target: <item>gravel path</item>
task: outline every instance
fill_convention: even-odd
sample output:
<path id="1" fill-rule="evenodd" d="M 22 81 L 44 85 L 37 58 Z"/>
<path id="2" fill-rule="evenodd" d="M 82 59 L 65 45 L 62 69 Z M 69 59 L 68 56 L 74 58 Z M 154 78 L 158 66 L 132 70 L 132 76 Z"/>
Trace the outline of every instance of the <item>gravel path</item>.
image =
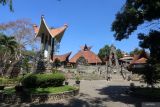
<path id="1" fill-rule="evenodd" d="M 56 102 L 48 102 L 44 104 L 27 104 L 25 103 L 21 104 L 17 104 L 11 105 L 1 104 L 0 107 L 39 107 L 140 107 L 141 103 L 145 101 L 142 99 L 135 98 L 127 95 L 125 92 L 125 91 L 128 87 L 130 83 L 130 82 L 122 80 L 120 81 L 109 81 L 109 82 L 105 80 L 91 80 L 93 81 L 85 80 L 81 80 L 80 89 L 80 93 L 79 95 L 72 98 L 63 100 Z M 74 80 L 70 80 L 70 84 L 72 85 L 74 84 Z M 141 84 L 135 83 L 136 85 L 140 85 Z"/>

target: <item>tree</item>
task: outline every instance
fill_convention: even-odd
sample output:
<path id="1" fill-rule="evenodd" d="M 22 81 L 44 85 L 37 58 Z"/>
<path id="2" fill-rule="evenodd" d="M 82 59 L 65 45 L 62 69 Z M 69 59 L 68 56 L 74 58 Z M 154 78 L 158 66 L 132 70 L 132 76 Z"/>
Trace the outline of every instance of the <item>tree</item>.
<path id="1" fill-rule="evenodd" d="M 11 53 L 11 54 L 15 52 L 15 48 L 19 47 L 18 46 L 17 42 L 16 42 L 14 37 L 13 36 L 9 37 L 5 36 L 7 35 L 1 34 L 0 33 L 1 38 L 0 39 L 0 45 L 3 47 L 5 47 L 5 53 L 4 51 L 5 55 L 7 52 Z"/>
<path id="2" fill-rule="evenodd" d="M 160 37 L 160 32 L 155 30 L 153 30 L 147 35 L 143 34 L 139 34 L 138 38 L 142 41 L 140 41 L 140 46 L 142 47 L 150 50 L 150 57 L 148 61 L 149 65 L 148 69 L 145 69 L 147 70 L 143 73 L 146 75 L 144 78 L 147 82 L 149 84 L 152 86 L 157 83 L 158 83 L 158 82 L 160 79 L 160 41 L 159 43 Z"/>
<path id="3" fill-rule="evenodd" d="M 119 49 L 116 50 L 117 58 L 119 59 L 123 57 L 122 51 Z"/>
<path id="4" fill-rule="evenodd" d="M 143 50 L 138 48 L 135 48 L 134 50 L 130 52 L 130 56 L 132 56 L 140 54 Z"/>
<path id="5" fill-rule="evenodd" d="M 104 60 L 104 58 L 109 57 L 110 51 L 110 46 L 109 45 L 105 45 L 104 47 L 100 49 L 98 55 L 103 62 Z"/>
<path id="6" fill-rule="evenodd" d="M 105 45 L 104 47 L 100 49 L 98 55 L 103 62 L 106 58 L 108 58 L 109 57 L 111 48 L 109 45 Z M 118 50 L 117 48 L 116 53 L 118 59 L 123 57 L 122 51 L 119 49 Z"/>
<path id="7" fill-rule="evenodd" d="M 126 0 L 126 2 L 121 10 L 116 14 L 116 18 L 114 22 L 112 24 L 112 31 L 116 32 L 115 33 L 114 36 L 116 40 L 121 40 L 125 38 L 128 38 L 130 34 L 136 30 L 138 26 L 144 23 L 145 22 L 152 22 L 147 25 L 152 27 L 154 26 L 158 26 L 160 23 L 159 24 L 160 12 L 159 14 L 160 8 L 160 0 Z M 155 21 L 152 20 L 157 20 L 157 22 Z"/>
<path id="8" fill-rule="evenodd" d="M 16 42 L 14 37 L 10 36 L 12 37 L 9 37 L 3 34 L 0 34 L 0 51 L 1 55 L 0 58 L 1 56 L 0 60 L 1 58 L 1 63 L 5 70 L 7 66 L 5 65 L 11 64 L 14 59 L 15 61 L 15 51 L 18 46 L 19 46 L 17 42 Z"/>
<path id="9" fill-rule="evenodd" d="M 159 65 L 160 67 L 160 62 L 159 58 L 160 54 L 159 52 L 160 46 L 159 42 L 160 38 L 160 30 L 159 26 L 160 22 L 159 23 L 160 15 L 160 0 L 126 0 L 126 2 L 121 11 L 116 14 L 116 18 L 114 22 L 112 24 L 112 31 L 116 32 L 115 33 L 114 36 L 116 40 L 121 40 L 125 38 L 128 38 L 131 34 L 133 32 L 141 25 L 145 23 L 146 25 L 148 22 L 148 25 L 146 26 L 150 27 L 150 30 L 148 34 L 146 35 L 142 33 L 138 34 L 139 35 L 138 37 L 140 40 L 140 45 L 142 48 L 149 49 L 150 51 L 150 57 L 148 61 L 148 65 L 149 65 L 145 72 L 142 72 L 147 83 L 153 86 L 156 82 L 157 83 L 160 78 L 160 70 Z"/>
<path id="10" fill-rule="evenodd" d="M 12 0 L 0 0 L 0 4 L 4 5 L 3 6 L 7 4 L 9 4 L 10 11 L 13 11 Z"/>
<path id="11" fill-rule="evenodd" d="M 22 50 L 24 50 L 28 48 L 32 48 L 34 50 L 36 48 L 38 48 L 36 44 L 39 40 L 37 39 L 35 39 L 32 23 L 31 24 L 30 20 L 26 19 L 21 19 L 19 20 L 13 21 L 5 23 L 1 23 L 0 26 L 0 31 L 7 35 L 13 35 L 20 46 L 18 47 L 17 52 L 17 59 L 20 59 L 22 56 Z"/>

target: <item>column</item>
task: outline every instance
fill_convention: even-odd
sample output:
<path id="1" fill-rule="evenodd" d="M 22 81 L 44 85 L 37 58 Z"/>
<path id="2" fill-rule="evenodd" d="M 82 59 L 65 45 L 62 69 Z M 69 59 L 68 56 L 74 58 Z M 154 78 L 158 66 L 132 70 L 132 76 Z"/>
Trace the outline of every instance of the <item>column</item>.
<path id="1" fill-rule="evenodd" d="M 41 38 L 41 52 L 43 52 L 44 48 L 44 33 L 42 33 Z"/>
<path id="2" fill-rule="evenodd" d="M 51 38 L 51 56 L 54 57 L 54 38 Z"/>
<path id="3" fill-rule="evenodd" d="M 44 56 L 45 58 L 49 56 L 45 55 L 48 53 L 48 40 L 47 42 L 48 37 L 49 36 L 45 35 L 44 40 Z"/>
<path id="4" fill-rule="evenodd" d="M 49 62 L 51 58 L 51 35 L 48 35 L 48 58 L 47 56 L 48 60 Z"/>

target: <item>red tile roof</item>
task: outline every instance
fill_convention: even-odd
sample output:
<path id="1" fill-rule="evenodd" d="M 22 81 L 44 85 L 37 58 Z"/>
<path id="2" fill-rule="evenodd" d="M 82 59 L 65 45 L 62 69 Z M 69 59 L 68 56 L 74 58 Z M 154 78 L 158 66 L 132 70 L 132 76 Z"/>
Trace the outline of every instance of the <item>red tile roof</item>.
<path id="1" fill-rule="evenodd" d="M 102 63 L 102 62 L 98 56 L 94 53 L 91 51 L 90 52 L 90 47 L 89 47 L 85 45 L 83 48 L 81 46 L 81 50 L 71 58 L 69 62 L 72 63 L 76 63 L 78 59 L 82 56 L 87 60 L 89 64 L 91 64 Z"/>
<path id="2" fill-rule="evenodd" d="M 141 58 L 135 61 L 134 64 L 142 64 L 147 63 L 147 59 L 143 57 L 144 58 Z"/>
<path id="3" fill-rule="evenodd" d="M 38 26 L 34 24 L 33 27 L 34 31 L 37 37 L 39 34 L 41 35 L 42 32 L 44 32 L 44 30 L 47 30 L 50 35 L 54 38 L 55 38 L 59 41 L 61 41 L 61 39 L 64 33 L 68 26 L 67 24 L 63 24 L 65 25 L 59 28 L 49 28 L 45 22 L 44 17 L 41 17 L 41 23 L 39 28 Z M 39 33 L 40 31 L 41 33 Z"/>
<path id="4" fill-rule="evenodd" d="M 52 59 L 53 63 L 55 60 L 55 59 L 59 59 L 60 61 L 61 62 L 68 61 L 68 59 L 71 54 L 71 52 L 70 52 L 68 53 L 67 53 L 63 55 L 54 55 Z"/>
<path id="5" fill-rule="evenodd" d="M 55 37 L 61 33 L 63 33 L 66 29 L 68 27 L 65 23 L 65 25 L 59 28 L 51 28 L 49 29 L 52 35 L 50 36 Z M 35 33 L 37 34 L 39 30 L 39 27 L 38 26 L 34 24 L 33 27 Z"/>
<path id="6" fill-rule="evenodd" d="M 131 62 L 131 64 L 132 64 L 139 59 L 139 55 L 135 55 L 134 54 L 133 59 Z"/>
<path id="7" fill-rule="evenodd" d="M 147 63 L 147 58 L 148 60 L 149 56 L 145 51 L 143 51 L 139 54 L 138 55 L 134 55 L 133 60 L 132 59 L 131 64 L 140 63 Z"/>
<path id="8" fill-rule="evenodd" d="M 118 59 L 123 61 L 124 60 L 133 60 L 133 57 L 129 56 L 125 56 L 125 57 Z"/>

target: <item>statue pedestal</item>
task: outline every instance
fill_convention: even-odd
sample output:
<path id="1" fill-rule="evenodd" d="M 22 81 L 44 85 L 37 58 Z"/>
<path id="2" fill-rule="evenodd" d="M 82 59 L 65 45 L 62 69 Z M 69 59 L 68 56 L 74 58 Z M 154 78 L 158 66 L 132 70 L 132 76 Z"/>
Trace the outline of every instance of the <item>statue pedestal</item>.
<path id="1" fill-rule="evenodd" d="M 45 59 L 40 59 L 37 64 L 36 74 L 37 73 L 48 73 L 52 72 L 52 64 L 48 61 Z"/>
<path id="2" fill-rule="evenodd" d="M 45 72 L 48 73 L 52 72 L 52 64 L 48 62 L 45 64 Z"/>

